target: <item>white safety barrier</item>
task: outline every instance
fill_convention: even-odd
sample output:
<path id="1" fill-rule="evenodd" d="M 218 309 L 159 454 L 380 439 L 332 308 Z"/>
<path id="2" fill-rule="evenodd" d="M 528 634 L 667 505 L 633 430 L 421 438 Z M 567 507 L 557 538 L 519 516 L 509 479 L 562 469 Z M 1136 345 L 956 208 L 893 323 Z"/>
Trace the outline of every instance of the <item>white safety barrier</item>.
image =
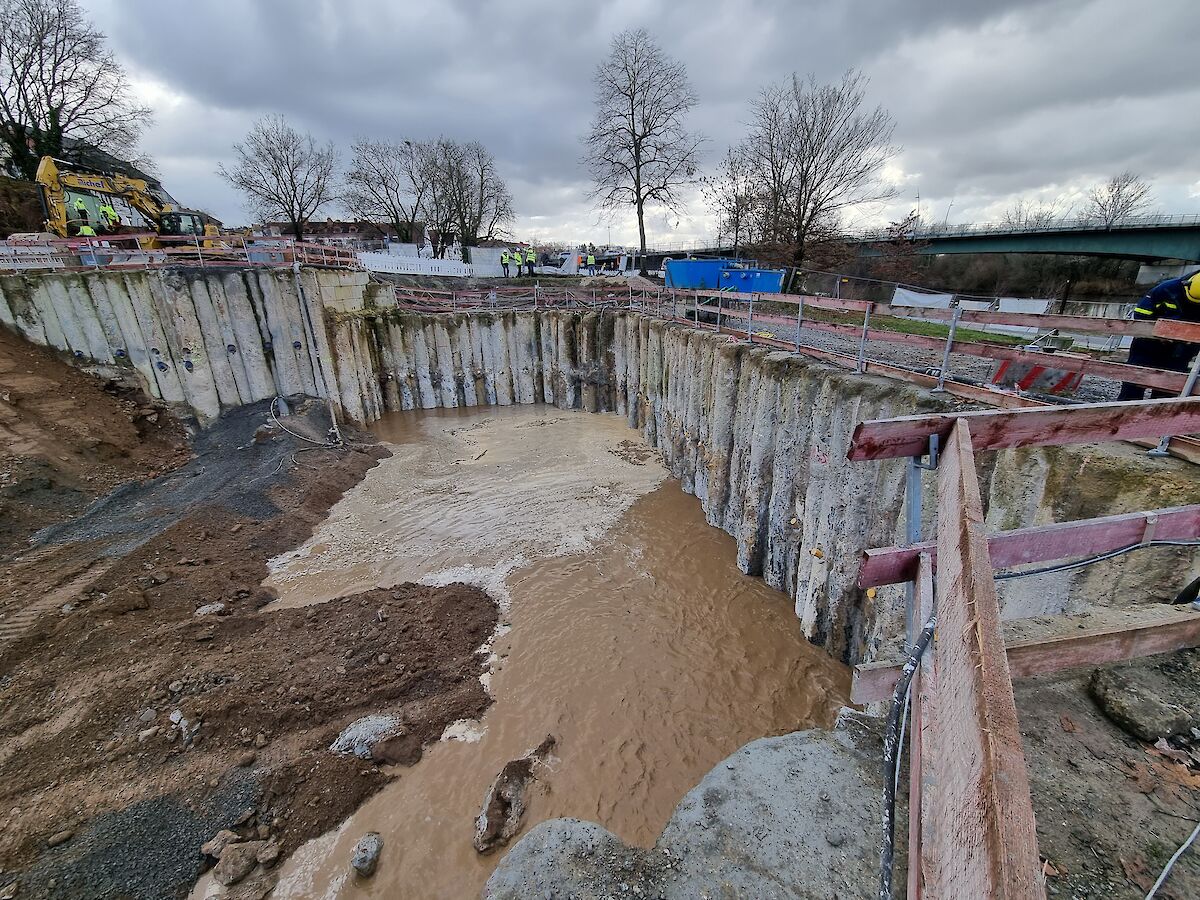
<path id="1" fill-rule="evenodd" d="M 471 277 L 475 272 L 471 265 L 456 261 L 443 259 L 433 259 L 382 252 L 359 252 L 358 257 L 360 262 L 368 271 L 392 274 L 435 275 L 455 277 Z"/>

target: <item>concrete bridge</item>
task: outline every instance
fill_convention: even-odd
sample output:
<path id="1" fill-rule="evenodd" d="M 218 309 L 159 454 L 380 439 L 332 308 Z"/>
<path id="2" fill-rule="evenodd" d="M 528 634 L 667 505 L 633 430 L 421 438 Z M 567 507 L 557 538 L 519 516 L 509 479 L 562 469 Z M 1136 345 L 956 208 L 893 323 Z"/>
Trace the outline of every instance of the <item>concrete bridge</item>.
<path id="1" fill-rule="evenodd" d="M 956 253 L 1032 253 L 1105 256 L 1146 261 L 1174 259 L 1190 262 L 1200 262 L 1200 215 L 1131 217 L 1111 226 L 1083 220 L 1063 221 L 1036 226 L 1016 227 L 996 224 L 933 226 L 917 230 L 910 239 L 920 242 L 919 253 L 933 255 Z M 861 256 L 877 256 L 881 252 L 878 245 L 890 239 L 885 231 L 877 230 L 852 234 L 848 241 L 861 245 Z"/>

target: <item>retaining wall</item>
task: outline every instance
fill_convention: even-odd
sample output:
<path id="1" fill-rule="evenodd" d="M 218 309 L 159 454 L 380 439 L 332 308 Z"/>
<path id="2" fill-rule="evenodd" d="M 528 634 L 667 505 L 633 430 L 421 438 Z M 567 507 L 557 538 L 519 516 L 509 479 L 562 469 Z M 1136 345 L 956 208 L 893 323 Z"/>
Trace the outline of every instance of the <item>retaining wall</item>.
<path id="1" fill-rule="evenodd" d="M 856 422 L 944 408 L 951 402 L 901 382 L 851 373 L 802 356 L 767 350 L 630 312 L 541 311 L 423 316 L 390 309 L 332 317 L 343 407 L 367 411 L 545 402 L 561 408 L 620 414 L 660 451 L 685 490 L 699 498 L 709 522 L 737 540 L 739 567 L 791 596 L 805 636 L 849 662 L 894 653 L 902 627 L 902 590 L 893 585 L 869 599 L 854 585 L 862 549 L 901 542 L 904 461 L 849 463 L 845 455 Z M 1200 482 L 1193 466 L 1174 460 L 1155 460 L 1126 444 L 981 453 L 978 458 L 990 529 L 999 530 L 1200 501 Z M 1000 591 L 1008 618 L 1085 611 L 1090 604 L 1125 605 L 1165 597 L 1198 573 L 1187 550 L 1158 549 L 1070 573 L 1001 582 Z M 926 475 L 926 534 L 931 535 L 934 479 Z"/>
<path id="2" fill-rule="evenodd" d="M 856 422 L 941 408 L 948 402 L 901 382 L 853 374 L 806 357 L 768 350 L 627 311 L 585 312 L 558 310 L 425 316 L 396 310 L 389 287 L 368 283 L 365 273 L 324 270 L 185 270 L 0 276 L 0 320 L 33 340 L 71 353 L 84 363 L 137 376 L 149 394 L 192 410 L 204 422 L 228 408 L 280 394 L 305 393 L 326 398 L 347 417 L 366 424 L 392 409 L 547 403 L 561 408 L 620 414 L 660 451 L 685 490 L 699 498 L 709 522 L 737 540 L 739 568 L 789 594 L 806 637 L 848 662 L 895 653 L 902 620 L 902 591 L 888 586 L 870 600 L 854 586 L 862 549 L 900 542 L 904 461 L 850 463 L 844 458 Z M 1175 460 L 1155 460 L 1130 445 L 1111 443 L 1096 447 L 1038 448 L 978 456 L 991 530 L 1200 502 L 1195 467 Z M 1068 573 L 1002 582 L 1001 591 L 1007 617 L 1080 611 L 1093 603 L 1125 605 L 1169 596 L 1198 572 L 1187 550 L 1156 549 Z M 926 476 L 926 511 L 934 509 L 933 478 Z"/>
<path id="3" fill-rule="evenodd" d="M 325 361 L 333 359 L 323 323 L 323 309 L 361 309 L 368 286 L 367 273 L 312 269 L 181 268 L 169 269 L 0 276 L 0 321 L 36 343 L 67 352 L 81 363 L 109 375 L 134 377 L 149 395 L 187 409 L 204 424 L 225 410 L 278 395 L 301 394 L 329 396 L 334 377 L 325 371 Z"/>

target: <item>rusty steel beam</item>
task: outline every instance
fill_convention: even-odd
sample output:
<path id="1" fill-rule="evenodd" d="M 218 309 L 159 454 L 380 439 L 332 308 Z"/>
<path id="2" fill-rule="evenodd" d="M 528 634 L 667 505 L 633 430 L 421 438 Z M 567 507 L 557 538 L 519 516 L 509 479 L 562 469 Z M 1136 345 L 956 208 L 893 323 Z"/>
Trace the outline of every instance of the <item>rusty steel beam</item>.
<path id="1" fill-rule="evenodd" d="M 988 536 L 988 550 L 993 567 L 998 568 L 1105 553 L 1150 539 L 1185 540 L 1200 537 L 1200 504 L 1131 513 L 1017 529 Z M 932 541 L 907 547 L 891 547 L 865 550 L 859 572 L 858 587 L 865 588 L 905 582 L 912 579 L 920 554 L 931 554 L 936 567 L 936 546 Z"/>
<path id="2" fill-rule="evenodd" d="M 1006 651 L 1011 677 L 1020 678 L 1057 673 L 1075 668 L 1087 668 L 1200 646 L 1200 615 L 1189 608 L 1153 605 L 1148 609 L 1132 611 L 1145 621 L 1087 628 L 1085 619 L 1074 617 L 1079 627 L 1064 633 L 1042 638 L 1006 641 Z M 892 662 L 875 662 L 856 665 L 853 675 L 851 701 L 857 704 L 873 703 L 890 698 L 901 671 L 901 664 Z"/>
<path id="3" fill-rule="evenodd" d="M 1200 431 L 1200 398 L 1174 398 L 1168 399 L 1007 410 L 994 410 L 920 415 L 862 422 L 856 427 L 848 454 L 850 460 L 897 458 L 923 455 L 933 434 L 948 439 L 957 421 L 969 421 L 977 451 L 1033 446 L 1053 446 L 1135 438 L 1152 438 L 1170 434 L 1186 434 Z"/>

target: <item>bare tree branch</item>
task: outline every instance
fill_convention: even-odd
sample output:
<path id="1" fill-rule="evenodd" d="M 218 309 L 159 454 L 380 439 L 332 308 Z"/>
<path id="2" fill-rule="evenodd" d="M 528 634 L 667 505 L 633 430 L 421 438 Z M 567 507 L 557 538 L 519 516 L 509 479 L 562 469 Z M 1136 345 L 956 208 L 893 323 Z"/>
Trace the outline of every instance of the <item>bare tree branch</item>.
<path id="1" fill-rule="evenodd" d="M 883 107 L 865 108 L 866 78 L 856 71 L 847 71 L 837 84 L 819 84 L 813 76 L 763 88 L 753 105 L 749 133 L 740 150 L 757 176 L 755 189 L 758 229 L 763 240 L 789 247 L 793 265 L 802 264 L 806 243 L 837 226 L 843 212 L 854 207 L 891 198 L 896 190 L 881 179 L 883 167 L 899 150 L 891 142 L 895 122 Z"/>
<path id="2" fill-rule="evenodd" d="M 1110 228 L 1137 214 L 1145 211 L 1150 205 L 1150 185 L 1134 172 L 1127 170 L 1116 175 L 1089 191 L 1084 212 L 1085 218 Z"/>
<path id="3" fill-rule="evenodd" d="M 220 164 L 218 171 L 231 185 L 245 193 L 252 209 L 264 220 L 277 219 L 288 222 L 296 240 L 302 239 L 305 224 L 324 206 L 336 198 L 335 172 L 337 155 L 332 143 L 319 147 L 310 133 L 302 134 L 291 127 L 282 115 L 270 115 L 257 120 L 243 142 L 232 145 L 237 158 L 232 168 Z"/>
<path id="4" fill-rule="evenodd" d="M 83 141 L 111 154 L 127 158 L 134 153 L 140 133 L 151 120 L 150 110 L 131 99 L 126 73 L 106 46 L 106 37 L 86 19 L 75 0 L 0 0 L 0 133 L 0 142 L 7 148 L 11 173 L 33 180 L 41 156 L 64 157 L 64 137 Z"/>
<path id="5" fill-rule="evenodd" d="M 610 55 L 595 71 L 595 111 L 590 131 L 584 140 L 586 165 L 590 168 L 593 182 L 592 197 L 601 208 L 611 209 L 632 204 L 636 209 L 641 251 L 646 251 L 645 206 L 653 202 L 672 209 L 678 205 L 680 189 L 696 181 L 697 151 L 705 138 L 685 130 L 685 118 L 697 101 L 683 65 L 666 54 L 644 29 L 622 31 L 612 39 Z"/>

